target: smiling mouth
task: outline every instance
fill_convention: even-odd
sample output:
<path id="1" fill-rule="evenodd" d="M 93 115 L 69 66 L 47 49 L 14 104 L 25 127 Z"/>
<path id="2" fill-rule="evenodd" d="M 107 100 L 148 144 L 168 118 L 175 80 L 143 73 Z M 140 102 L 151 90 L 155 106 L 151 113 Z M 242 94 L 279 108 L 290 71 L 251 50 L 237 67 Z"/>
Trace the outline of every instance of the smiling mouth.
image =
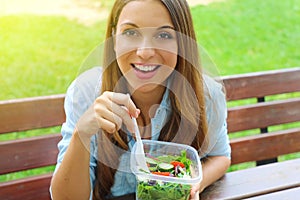
<path id="1" fill-rule="evenodd" d="M 159 68 L 161 66 L 159 65 L 143 65 L 135 64 L 131 64 L 133 68 L 141 72 L 147 73 L 152 72 Z"/>

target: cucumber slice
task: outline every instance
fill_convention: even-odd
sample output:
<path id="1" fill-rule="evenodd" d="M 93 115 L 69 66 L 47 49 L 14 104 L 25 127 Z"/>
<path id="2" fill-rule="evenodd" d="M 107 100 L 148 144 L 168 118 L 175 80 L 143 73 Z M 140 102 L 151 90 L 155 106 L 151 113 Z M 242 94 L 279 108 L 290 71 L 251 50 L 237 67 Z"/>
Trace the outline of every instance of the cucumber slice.
<path id="1" fill-rule="evenodd" d="M 153 159 L 146 157 L 146 162 L 152 167 L 156 166 L 158 163 Z"/>
<path id="2" fill-rule="evenodd" d="M 160 163 L 159 165 L 158 163 L 158 168 L 162 171 L 168 171 L 173 170 L 174 166 L 172 164 L 166 163 Z"/>
<path id="3" fill-rule="evenodd" d="M 155 166 L 153 167 L 149 167 L 149 171 L 152 172 L 156 171 L 157 169 L 157 167 Z"/>

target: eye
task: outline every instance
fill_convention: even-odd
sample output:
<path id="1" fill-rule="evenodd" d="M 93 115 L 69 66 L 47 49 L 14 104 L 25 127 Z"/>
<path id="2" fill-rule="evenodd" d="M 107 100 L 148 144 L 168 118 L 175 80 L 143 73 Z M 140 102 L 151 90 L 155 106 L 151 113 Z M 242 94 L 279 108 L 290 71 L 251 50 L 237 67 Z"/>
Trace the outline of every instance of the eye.
<path id="1" fill-rule="evenodd" d="M 122 33 L 122 35 L 127 36 L 138 36 L 138 31 L 137 31 L 133 29 L 126 29 L 128 30 L 124 30 Z"/>
<path id="2" fill-rule="evenodd" d="M 156 37 L 159 39 L 165 39 L 163 40 L 169 39 L 173 39 L 174 38 L 172 34 L 167 32 L 163 32 L 159 33 Z"/>

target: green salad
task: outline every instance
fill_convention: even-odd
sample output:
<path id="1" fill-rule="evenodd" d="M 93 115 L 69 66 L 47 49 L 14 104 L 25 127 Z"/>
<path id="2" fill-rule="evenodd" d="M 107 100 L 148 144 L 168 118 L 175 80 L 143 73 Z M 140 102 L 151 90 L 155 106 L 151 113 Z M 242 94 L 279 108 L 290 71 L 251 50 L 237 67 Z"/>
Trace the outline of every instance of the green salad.
<path id="1" fill-rule="evenodd" d="M 142 180 L 138 178 L 137 194 L 138 200 L 165 200 L 169 199 L 184 200 L 188 200 L 190 195 L 191 185 L 187 184 L 174 183 L 157 180 L 152 180 L 146 179 Z M 155 157 L 149 154 L 146 154 L 146 159 L 147 165 L 151 173 L 156 175 L 173 177 L 182 178 L 186 179 L 191 178 L 191 160 L 186 157 L 186 151 L 182 151 L 180 156 L 167 156 L 167 155 Z"/>

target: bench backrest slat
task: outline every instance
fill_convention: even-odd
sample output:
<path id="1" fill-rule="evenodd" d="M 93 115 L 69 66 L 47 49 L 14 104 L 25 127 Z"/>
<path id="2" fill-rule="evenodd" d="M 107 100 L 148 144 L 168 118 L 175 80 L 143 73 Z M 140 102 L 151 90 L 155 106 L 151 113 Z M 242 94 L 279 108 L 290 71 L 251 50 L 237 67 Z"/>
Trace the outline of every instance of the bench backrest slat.
<path id="1" fill-rule="evenodd" d="M 265 102 L 252 105 L 242 106 L 231 108 L 228 109 L 228 128 L 229 132 L 235 132 L 239 131 L 259 128 L 263 128 L 275 125 L 283 124 L 288 123 L 300 121 L 300 98 L 290 99 L 286 100 L 270 102 Z"/>
<path id="2" fill-rule="evenodd" d="M 291 129 L 265 134 L 261 134 L 252 136 L 248 136 L 234 139 L 231 140 L 231 146 L 232 150 L 231 161 L 232 164 L 236 164 L 245 162 L 269 159 L 282 155 L 296 152 L 300 152 L 300 128 L 294 128 L 296 129 Z"/>
<path id="3" fill-rule="evenodd" d="M 49 186 L 51 180 L 52 174 L 47 174 L 35 177 L 30 177 L 26 179 L 17 180 L 4 183 L 0 183 L 1 192 L 0 193 L 0 199 L 3 200 L 30 200 L 34 199 L 45 200 L 50 200 Z"/>
<path id="4" fill-rule="evenodd" d="M 14 141 L 0 142 L 0 153 L 1 151 L 0 161 L 1 165 L 0 170 L 0 174 L 4 174 L 24 170 L 40 167 L 52 165 L 56 164 L 57 158 L 57 152 L 58 154 L 57 144 L 61 139 L 61 134 L 53 134 L 37 137 L 21 139 Z"/>
<path id="5" fill-rule="evenodd" d="M 64 101 L 64 95 L 52 95 L 54 96 L 38 97 L 30 98 L 13 100 L 1 101 L 0 104 L 0 133 L 14 132 L 17 131 L 32 130 L 32 129 L 49 127 L 61 125 L 65 120 L 65 116 L 63 107 Z"/>
<path id="6" fill-rule="evenodd" d="M 229 101 L 234 100 L 250 98 L 255 97 L 263 97 L 271 95 L 300 91 L 300 68 L 290 68 L 292 69 L 273 70 L 269 71 L 252 73 L 242 74 L 237 75 L 225 76 L 222 78 L 226 87 L 227 91 L 227 97 Z"/>

